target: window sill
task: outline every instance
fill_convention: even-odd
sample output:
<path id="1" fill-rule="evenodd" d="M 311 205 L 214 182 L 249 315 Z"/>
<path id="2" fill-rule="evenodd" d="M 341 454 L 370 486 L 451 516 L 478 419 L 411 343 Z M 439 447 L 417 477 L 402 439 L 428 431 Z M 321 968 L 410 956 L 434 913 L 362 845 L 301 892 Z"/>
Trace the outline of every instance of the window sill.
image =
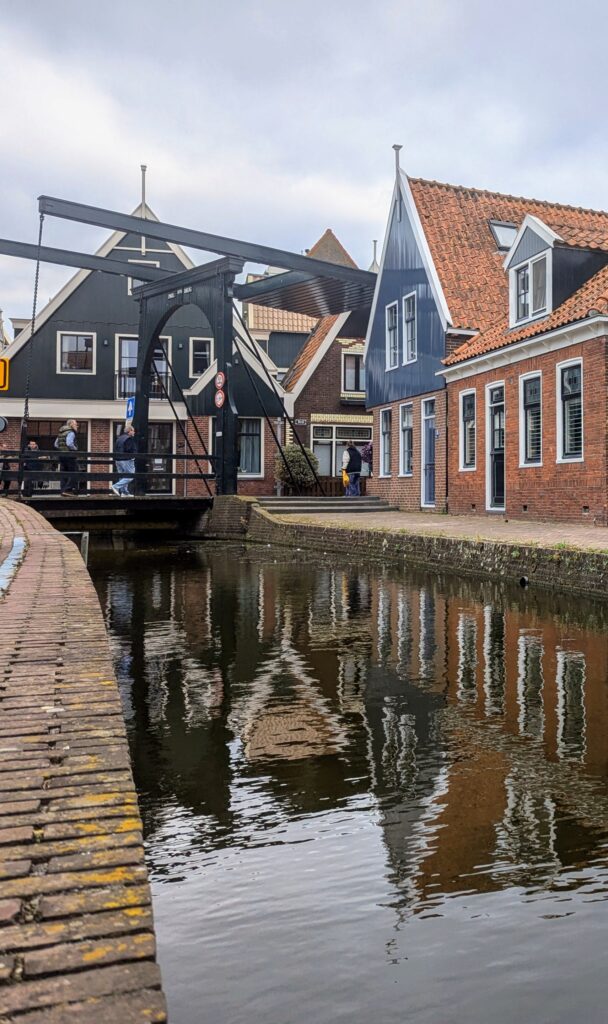
<path id="1" fill-rule="evenodd" d="M 543 464 L 543 461 L 538 462 L 524 462 L 520 461 L 519 466 L 520 469 L 537 468 L 542 468 Z"/>
<path id="2" fill-rule="evenodd" d="M 402 479 L 412 479 L 413 477 L 413 472 L 409 472 L 407 473 L 400 473 L 399 472 L 398 477 Z"/>
<path id="3" fill-rule="evenodd" d="M 58 375 L 77 376 L 85 376 L 90 377 L 96 375 L 96 371 L 76 370 L 58 370 L 56 371 Z"/>
<path id="4" fill-rule="evenodd" d="M 402 364 L 403 366 L 410 365 L 417 362 L 417 355 L 413 358 L 404 360 Z"/>
<path id="5" fill-rule="evenodd" d="M 385 366 L 385 372 L 390 372 L 394 370 L 399 368 L 399 363 L 398 363 L 394 365 L 396 366 Z"/>
<path id="6" fill-rule="evenodd" d="M 515 330 L 536 322 L 546 318 L 551 314 L 552 310 L 542 310 L 544 311 L 534 314 L 527 318 L 510 322 L 509 327 L 510 330 Z"/>
<path id="7" fill-rule="evenodd" d="M 459 472 L 475 472 L 477 467 L 475 466 L 477 465 L 469 466 L 464 466 L 460 465 L 459 468 Z"/>
<path id="8" fill-rule="evenodd" d="M 378 475 L 378 479 L 391 479 L 392 477 L 392 473 L 384 474 L 386 473 L 379 473 Z"/>
<path id="9" fill-rule="evenodd" d="M 582 463 L 585 461 L 583 455 L 578 457 L 558 457 L 556 460 L 556 464 L 561 464 Z"/>

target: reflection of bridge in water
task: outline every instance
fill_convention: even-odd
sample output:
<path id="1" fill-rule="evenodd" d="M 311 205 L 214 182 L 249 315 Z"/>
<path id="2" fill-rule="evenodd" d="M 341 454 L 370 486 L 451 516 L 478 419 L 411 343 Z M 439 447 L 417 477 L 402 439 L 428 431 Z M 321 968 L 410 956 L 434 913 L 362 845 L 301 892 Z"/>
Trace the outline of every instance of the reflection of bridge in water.
<path id="1" fill-rule="evenodd" d="M 232 549 L 126 562 L 122 571 L 93 568 L 118 651 L 134 759 L 148 833 L 165 828 L 179 806 L 191 822 L 186 842 L 207 847 L 228 834 L 244 836 L 248 828 L 234 790 L 253 778 L 277 813 L 313 813 L 371 798 L 375 804 L 397 902 L 405 912 L 425 908 L 440 894 L 463 890 L 495 891 L 511 884 L 547 882 L 555 871 L 594 859 L 608 826 L 605 669 L 608 659 L 605 613 L 593 606 L 544 614 L 542 599 L 519 592 L 506 596 L 488 584 L 451 583 L 414 575 L 406 580 L 358 567 L 333 567 L 260 552 Z"/>

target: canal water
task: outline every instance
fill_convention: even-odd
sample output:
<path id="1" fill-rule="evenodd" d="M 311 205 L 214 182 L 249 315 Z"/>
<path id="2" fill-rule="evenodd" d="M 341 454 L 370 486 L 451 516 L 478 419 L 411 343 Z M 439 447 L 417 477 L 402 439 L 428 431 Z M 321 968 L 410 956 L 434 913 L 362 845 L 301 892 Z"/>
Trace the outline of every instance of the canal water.
<path id="1" fill-rule="evenodd" d="M 198 547 L 91 553 L 91 569 L 111 635 L 144 825 L 161 964 L 172 1024 L 479 1024 L 533 1021 L 537 1024 L 605 1024 L 608 998 L 605 944 L 608 915 L 608 615 L 602 605 L 425 573 L 361 565 L 356 562 L 273 549 L 202 545 Z"/>

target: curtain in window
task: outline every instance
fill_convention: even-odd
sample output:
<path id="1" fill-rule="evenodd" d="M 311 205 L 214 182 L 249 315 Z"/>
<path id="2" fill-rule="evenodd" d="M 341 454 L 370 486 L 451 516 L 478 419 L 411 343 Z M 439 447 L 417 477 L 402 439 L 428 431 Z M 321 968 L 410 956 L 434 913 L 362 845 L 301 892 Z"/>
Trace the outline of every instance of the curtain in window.
<path id="1" fill-rule="evenodd" d="M 261 424 L 259 419 L 239 419 L 239 472 L 246 474 L 259 474 L 261 470 Z"/>

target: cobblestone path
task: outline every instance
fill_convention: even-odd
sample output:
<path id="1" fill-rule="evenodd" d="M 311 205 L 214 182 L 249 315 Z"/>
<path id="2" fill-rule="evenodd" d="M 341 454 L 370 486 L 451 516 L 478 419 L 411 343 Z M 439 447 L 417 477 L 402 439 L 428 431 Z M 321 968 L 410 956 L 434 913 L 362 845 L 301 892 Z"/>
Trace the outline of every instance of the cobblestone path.
<path id="1" fill-rule="evenodd" d="M 101 610 L 92 584 L 76 546 L 53 529 L 34 511 L 7 499 L 0 506 L 0 1024 L 140 1024 L 167 1020 L 159 969 L 155 961 L 155 939 L 140 820 L 120 702 Z"/>

